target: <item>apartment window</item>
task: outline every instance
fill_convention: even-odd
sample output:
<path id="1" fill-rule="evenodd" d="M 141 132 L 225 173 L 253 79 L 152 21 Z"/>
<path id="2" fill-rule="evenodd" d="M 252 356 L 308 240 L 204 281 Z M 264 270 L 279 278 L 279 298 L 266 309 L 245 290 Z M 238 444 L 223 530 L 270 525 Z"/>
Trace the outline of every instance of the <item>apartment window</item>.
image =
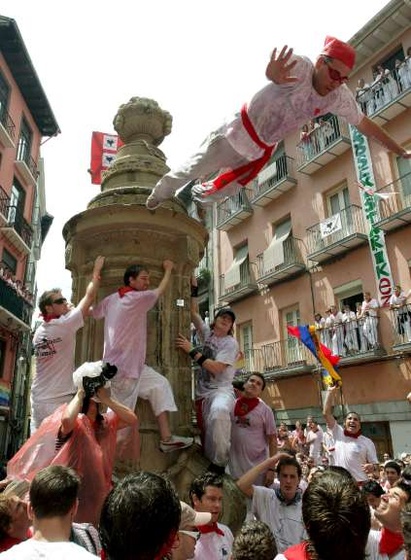
<path id="1" fill-rule="evenodd" d="M 31 155 L 32 138 L 33 134 L 31 129 L 28 124 L 25 118 L 23 116 L 21 123 L 20 135 L 18 145 L 17 155 L 17 159 L 29 163 Z"/>
<path id="2" fill-rule="evenodd" d="M 0 338 L 0 378 L 4 378 L 4 368 L 6 352 L 6 342 L 5 340 Z"/>
<path id="3" fill-rule="evenodd" d="M 235 256 L 232 264 L 224 276 L 224 289 L 226 292 L 235 288 L 243 283 L 249 283 L 249 266 L 248 249 L 248 245 L 243 245 L 235 251 Z"/>
<path id="4" fill-rule="evenodd" d="M 12 224 L 23 217 L 24 213 L 26 196 L 26 192 L 15 176 L 14 178 L 12 188 L 10 196 L 9 211 L 8 220 Z"/>
<path id="5" fill-rule="evenodd" d="M 343 236 L 351 233 L 353 220 L 352 213 L 352 209 L 350 203 L 349 190 L 347 186 L 343 186 L 327 196 L 327 206 L 328 216 L 334 216 L 339 225 L 336 224 L 336 229 L 342 230 Z"/>
<path id="6" fill-rule="evenodd" d="M 240 348 L 243 352 L 247 371 L 255 371 L 254 359 L 253 354 L 253 334 L 252 323 L 250 322 L 244 324 L 240 326 L 239 332 L 239 336 Z"/>
<path id="7" fill-rule="evenodd" d="M 12 274 L 16 274 L 17 268 L 17 258 L 14 257 L 7 249 L 3 248 L 2 259 L 2 264 L 10 270 Z"/>
<path id="8" fill-rule="evenodd" d="M 350 310 L 355 312 L 357 303 L 362 303 L 363 299 L 363 286 L 361 280 L 356 280 L 343 285 L 338 287 L 334 289 L 334 296 L 337 303 L 337 307 L 340 311 L 344 306 L 348 305 L 350 306 Z"/>
<path id="9" fill-rule="evenodd" d="M 411 165 L 410 160 L 398 157 L 397 162 L 398 173 L 400 178 L 401 186 L 402 186 L 401 193 L 404 199 L 404 202 L 409 203 L 411 198 Z"/>
<path id="10" fill-rule="evenodd" d="M 10 95 L 10 86 L 6 81 L 2 73 L 0 71 L 0 118 L 1 122 L 4 122 L 4 118 L 8 110 L 9 101 Z"/>
<path id="11" fill-rule="evenodd" d="M 395 69 L 395 61 L 398 60 L 403 61 L 405 58 L 403 47 L 399 46 L 395 52 L 378 63 L 373 69 L 373 74 L 375 78 L 378 73 L 378 66 L 382 66 L 385 69 L 392 71 Z"/>
<path id="12" fill-rule="evenodd" d="M 273 237 L 270 244 L 263 254 L 263 273 L 266 274 L 282 266 L 286 261 L 286 241 L 291 237 L 292 231 L 291 219 L 287 217 L 287 219 L 273 226 Z"/>

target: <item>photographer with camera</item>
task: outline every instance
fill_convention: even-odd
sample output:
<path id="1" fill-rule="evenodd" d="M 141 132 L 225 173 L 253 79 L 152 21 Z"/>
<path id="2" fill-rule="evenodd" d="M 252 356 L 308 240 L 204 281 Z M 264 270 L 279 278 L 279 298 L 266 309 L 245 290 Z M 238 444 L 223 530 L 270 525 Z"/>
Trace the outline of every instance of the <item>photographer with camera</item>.
<path id="1" fill-rule="evenodd" d="M 73 375 L 73 379 L 79 390 L 68 404 L 62 406 L 42 422 L 41 426 L 9 462 L 7 468 L 8 477 L 12 479 L 32 479 L 39 470 L 49 465 L 65 465 L 73 468 L 81 478 L 78 508 L 75 521 L 92 523 L 97 526 L 102 504 L 112 485 L 112 477 L 115 455 L 117 430 L 126 427 L 135 428 L 138 435 L 138 421 L 134 412 L 111 397 L 107 382 L 115 373 L 115 367 L 101 362 L 83 364 Z M 106 413 L 101 413 L 100 405 L 110 408 Z"/>

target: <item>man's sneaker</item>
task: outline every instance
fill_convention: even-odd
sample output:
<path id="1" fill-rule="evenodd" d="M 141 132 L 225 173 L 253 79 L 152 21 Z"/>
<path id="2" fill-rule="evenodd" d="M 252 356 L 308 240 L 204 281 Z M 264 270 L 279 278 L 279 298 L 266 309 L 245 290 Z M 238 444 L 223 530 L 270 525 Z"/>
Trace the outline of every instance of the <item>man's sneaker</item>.
<path id="1" fill-rule="evenodd" d="M 150 194 L 146 201 L 145 206 L 146 204 L 147 209 L 151 210 L 155 210 L 157 208 L 161 205 L 161 201 L 158 200 L 153 194 Z"/>
<path id="2" fill-rule="evenodd" d="M 174 435 L 172 435 L 170 440 L 166 441 L 160 441 L 160 450 L 165 453 L 183 449 L 189 447 L 193 444 L 194 440 L 192 437 L 185 437 Z"/>

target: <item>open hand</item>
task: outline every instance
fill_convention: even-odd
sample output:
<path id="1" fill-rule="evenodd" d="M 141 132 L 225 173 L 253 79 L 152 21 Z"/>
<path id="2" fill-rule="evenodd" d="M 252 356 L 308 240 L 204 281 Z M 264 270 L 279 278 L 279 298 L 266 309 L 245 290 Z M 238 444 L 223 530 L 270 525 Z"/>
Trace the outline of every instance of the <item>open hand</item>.
<path id="1" fill-rule="evenodd" d="M 285 45 L 277 56 L 277 49 L 275 48 L 271 56 L 271 58 L 266 70 L 266 77 L 273 82 L 277 84 L 284 84 L 296 82 L 298 80 L 295 76 L 291 76 L 290 73 L 297 61 L 289 62 L 294 50 Z"/>

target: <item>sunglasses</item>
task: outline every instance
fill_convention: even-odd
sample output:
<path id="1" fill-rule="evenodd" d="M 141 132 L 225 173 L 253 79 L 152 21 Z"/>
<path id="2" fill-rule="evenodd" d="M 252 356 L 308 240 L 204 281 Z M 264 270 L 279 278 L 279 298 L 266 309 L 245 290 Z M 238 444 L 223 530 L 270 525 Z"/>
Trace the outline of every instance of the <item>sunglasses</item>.
<path id="1" fill-rule="evenodd" d="M 193 538 L 197 541 L 198 541 L 201 535 L 201 533 L 196 531 L 180 530 L 178 532 L 189 536 Z"/>
<path id="2" fill-rule="evenodd" d="M 340 84 L 346 83 L 350 77 L 346 76 L 341 76 L 340 72 L 330 66 L 330 63 L 328 59 L 324 58 L 323 59 L 323 60 L 326 65 L 328 70 L 329 76 L 332 80 L 339 83 Z"/>
<path id="3" fill-rule="evenodd" d="M 57 299 L 52 301 L 52 302 L 50 303 L 59 305 L 67 303 L 67 299 L 63 297 Z"/>

